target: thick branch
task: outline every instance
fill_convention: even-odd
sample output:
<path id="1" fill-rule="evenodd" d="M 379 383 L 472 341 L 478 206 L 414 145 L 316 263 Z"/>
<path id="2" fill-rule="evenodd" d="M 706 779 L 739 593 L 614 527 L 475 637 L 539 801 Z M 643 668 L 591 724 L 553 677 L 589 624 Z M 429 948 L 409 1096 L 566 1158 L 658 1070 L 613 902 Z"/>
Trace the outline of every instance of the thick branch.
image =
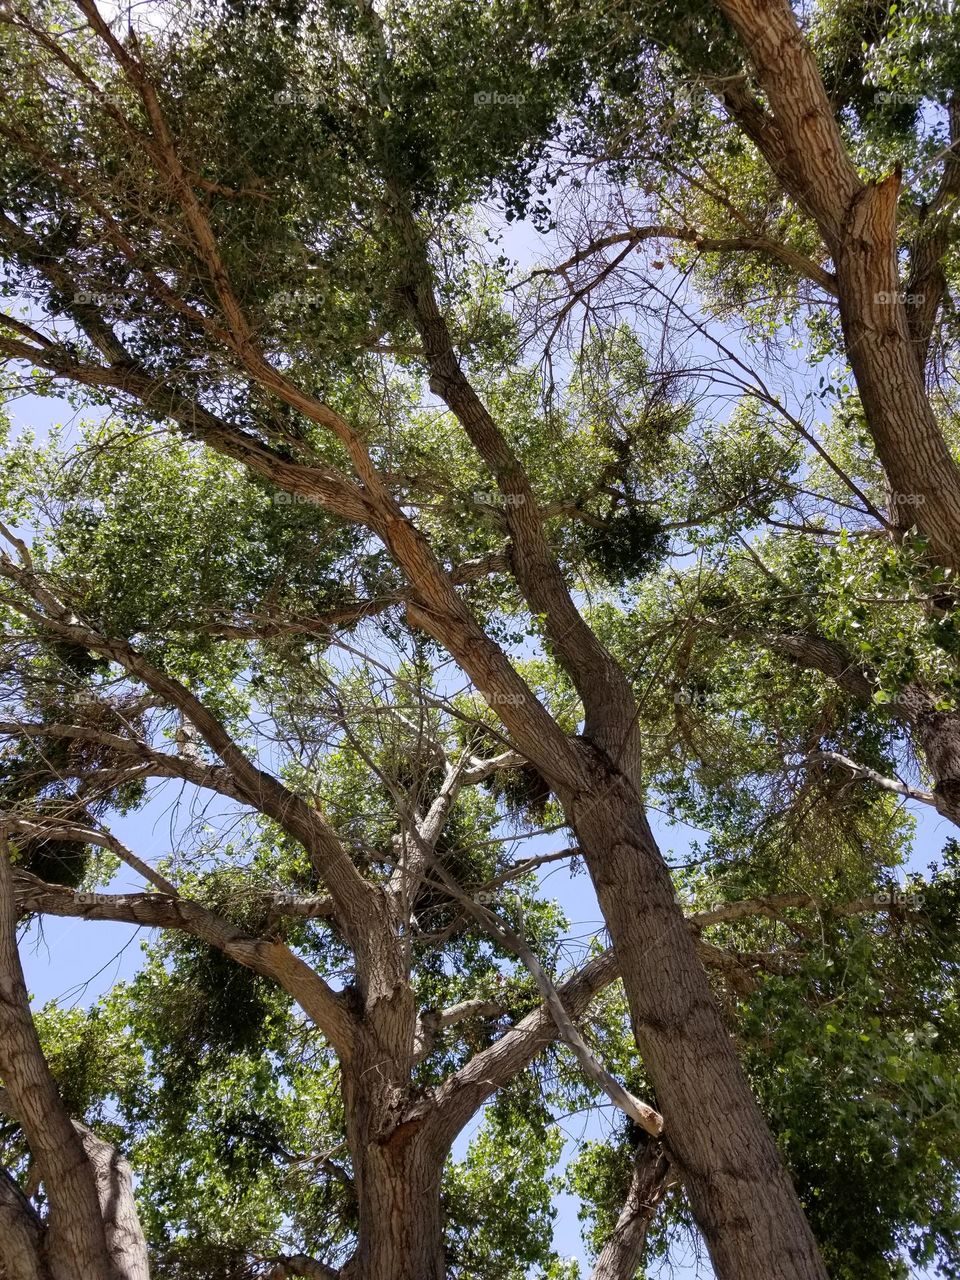
<path id="1" fill-rule="evenodd" d="M 146 927 L 176 929 L 194 935 L 246 967 L 276 982 L 296 1000 L 346 1062 L 351 1058 L 356 1027 L 346 1005 L 311 968 L 280 942 L 245 933 L 212 911 L 188 899 L 155 893 L 111 894 L 81 893 L 42 881 L 30 873 L 14 869 L 17 905 L 21 913 L 40 913 L 89 920 L 111 921 Z"/>
<path id="2" fill-rule="evenodd" d="M 647 1233 L 662 1202 L 665 1192 L 675 1178 L 671 1176 L 670 1164 L 660 1141 L 651 1138 L 642 1144 L 635 1156 L 629 1189 L 619 1218 L 594 1267 L 590 1280 L 634 1280 L 643 1262 Z"/>
<path id="3" fill-rule="evenodd" d="M 94 1173 L 46 1061 L 32 1019 L 16 941 L 16 908 L 5 834 L 0 831 L 0 1069 L 13 1114 L 23 1130 L 42 1177 L 50 1203 L 47 1243 L 51 1280 L 111 1280 L 111 1268 Z"/>
<path id="4" fill-rule="evenodd" d="M 832 249 L 836 248 L 849 210 L 862 185 L 845 148 L 815 60 L 788 0 L 717 0 L 717 5 L 736 30 L 748 52 L 758 80 L 770 104 L 771 118 L 758 127 L 758 120 L 747 115 L 729 89 L 723 95 L 728 107 L 743 125 L 792 194 L 815 218 Z"/>
<path id="5" fill-rule="evenodd" d="M 434 1107 L 427 1119 L 443 1141 L 450 1143 L 486 1100 L 534 1060 L 544 1047 L 557 1039 L 558 1032 L 550 1007 L 543 1003 L 487 1048 L 475 1055 L 460 1069 L 445 1080 L 434 1096 Z M 582 1017 L 595 996 L 619 977 L 614 953 L 611 947 L 589 961 L 575 975 L 557 987 L 557 994 L 570 1018 Z"/>

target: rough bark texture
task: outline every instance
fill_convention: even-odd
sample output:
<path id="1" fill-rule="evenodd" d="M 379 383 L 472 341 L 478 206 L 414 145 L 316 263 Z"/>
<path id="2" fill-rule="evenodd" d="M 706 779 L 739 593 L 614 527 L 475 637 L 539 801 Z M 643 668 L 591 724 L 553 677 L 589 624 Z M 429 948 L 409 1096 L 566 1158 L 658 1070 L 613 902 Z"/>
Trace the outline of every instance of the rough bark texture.
<path id="1" fill-rule="evenodd" d="M 45 1186 L 49 1202 L 45 1244 L 46 1260 L 52 1280 L 120 1280 L 111 1266 L 94 1173 L 80 1137 L 64 1107 L 55 1082 L 46 1064 L 31 1016 L 16 941 L 16 915 L 12 880 L 5 842 L 0 847 L 0 1069 L 12 1109 L 23 1130 Z"/>
<path id="2" fill-rule="evenodd" d="M 740 37 L 769 103 L 769 113 L 738 84 L 722 93 L 733 117 L 758 148 L 785 189 L 814 220 L 834 261 L 845 346 L 877 453 L 886 474 L 890 495 L 911 496 L 911 518 L 929 539 L 936 558 L 956 570 L 960 565 L 960 471 L 937 423 L 924 386 L 923 365 L 943 287 L 936 254 L 947 245 L 942 222 L 936 221 L 922 232 L 912 264 L 912 277 L 924 298 L 908 312 L 897 268 L 897 175 L 864 185 L 846 150 L 814 57 L 787 0 L 716 0 Z M 954 156 L 947 159 L 938 199 L 950 196 L 959 181 Z M 956 107 L 951 107 L 951 128 L 957 128 Z"/>
<path id="3" fill-rule="evenodd" d="M 918 685 L 912 683 L 899 694 L 897 703 L 899 714 L 910 725 L 914 741 L 923 753 L 934 780 L 933 794 L 937 811 L 960 827 L 960 715 L 954 711 L 939 711 L 935 699 Z"/>
<path id="4" fill-rule="evenodd" d="M 116 1280 L 150 1280 L 147 1247 L 134 1200 L 132 1171 L 128 1162 L 114 1147 L 84 1126 L 75 1123 L 85 1152 L 94 1172 L 101 1215 L 113 1274 Z"/>
<path id="5" fill-rule="evenodd" d="M 591 1280 L 633 1280 L 643 1261 L 648 1231 L 660 1206 L 670 1178 L 670 1165 L 659 1140 L 648 1140 L 643 1143 L 635 1157 L 631 1180 L 622 1211 L 611 1235 L 598 1257 L 591 1275 Z"/>
<path id="6" fill-rule="evenodd" d="M 386 1142 L 368 1134 L 365 1141 L 357 1137 L 355 1174 L 362 1205 L 356 1250 L 343 1271 L 344 1280 L 444 1280 L 446 1272 L 441 1233 L 440 1179 L 445 1151 L 435 1149 L 402 1126 Z"/>
<path id="7" fill-rule="evenodd" d="M 49 1280 L 49 1272 L 42 1265 L 40 1257 L 41 1233 L 40 1224 L 29 1203 L 12 1178 L 4 1171 L 0 1169 L 0 1280 Z"/>
<path id="8" fill-rule="evenodd" d="M 957 482 L 957 467 L 935 417 L 926 390 L 901 293 L 896 260 L 896 206 L 899 184 L 894 176 L 865 187 L 854 200 L 835 254 L 841 319 L 847 352 L 876 451 L 887 477 L 891 515 L 909 508 L 912 519 L 931 540 L 939 559 L 956 569 L 960 563 L 960 486 Z M 910 504 L 897 503 L 896 498 L 910 498 Z"/>
<path id="9" fill-rule="evenodd" d="M 621 968 L 636 1038 L 664 1120 L 666 1146 L 682 1180 L 720 1280 L 754 1280 L 763 1275 L 784 1280 L 826 1280 L 827 1275 L 795 1191 L 742 1070 L 675 897 L 673 885 L 635 793 L 611 765 L 597 762 L 597 786 L 574 801 L 571 814 Z"/>

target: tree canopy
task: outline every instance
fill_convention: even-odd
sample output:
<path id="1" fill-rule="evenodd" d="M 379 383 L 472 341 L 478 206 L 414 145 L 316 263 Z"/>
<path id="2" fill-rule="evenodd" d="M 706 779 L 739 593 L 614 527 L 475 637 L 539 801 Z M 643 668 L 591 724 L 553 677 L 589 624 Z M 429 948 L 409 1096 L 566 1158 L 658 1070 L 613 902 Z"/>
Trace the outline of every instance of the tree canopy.
<path id="1" fill-rule="evenodd" d="M 960 685 L 957 256 L 960 34 L 952 5 L 836 2 L 794 10 L 786 0 L 584 6 L 558 1 L 207 0 L 101 11 L 92 0 L 37 0 L 0 9 L 0 353 L 4 360 L 0 508 L 0 1276 L 5 1280 L 640 1280 L 702 1245 L 719 1280 L 904 1280 L 919 1268 L 960 1279 Z M 138 971 L 86 1007 L 31 1006 L 22 972 L 26 930 L 46 916 L 78 918 L 77 942 L 107 920 L 149 929 Z M 588 1267 L 560 1254 L 553 1233 L 560 1192 L 578 1196 Z M 163 812 L 171 840 L 159 858 L 130 838 Z M 648 817 L 688 833 L 679 861 L 664 856 Z M 587 933 L 569 904 L 578 887 L 599 919 Z M 42 398 L 57 400 L 62 426 L 34 429 Z"/>

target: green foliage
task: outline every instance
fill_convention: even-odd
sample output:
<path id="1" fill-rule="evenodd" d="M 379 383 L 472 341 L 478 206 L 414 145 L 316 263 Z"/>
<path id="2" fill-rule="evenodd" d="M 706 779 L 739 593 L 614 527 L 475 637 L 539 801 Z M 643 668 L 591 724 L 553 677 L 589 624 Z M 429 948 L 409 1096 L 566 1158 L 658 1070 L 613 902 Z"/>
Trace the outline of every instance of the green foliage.
<path id="1" fill-rule="evenodd" d="M 447 1247 L 452 1275 L 461 1280 L 523 1280 L 531 1274 L 542 1280 L 571 1276 L 552 1249 L 552 1226 L 556 1212 L 549 1200 L 557 1185 L 547 1175 L 562 1152 L 563 1138 L 544 1107 L 532 1106 L 522 1087 L 504 1094 L 485 1113 L 483 1126 L 470 1143 L 467 1161 L 449 1164 L 446 1170 L 443 1193 L 450 1224 Z"/>
<path id="2" fill-rule="evenodd" d="M 425 238 L 454 351 L 529 477 L 549 542 L 591 624 L 634 681 L 649 800 L 697 831 L 676 887 L 689 909 L 789 892 L 814 894 L 836 910 L 757 914 L 704 932 L 749 972 L 739 986 L 714 974 L 717 994 L 837 1280 L 897 1280 L 910 1260 L 960 1278 L 956 848 L 924 890 L 923 912 L 841 914 L 843 902 L 882 890 L 913 853 L 914 821 L 892 793 L 870 787 L 824 751 L 927 785 L 894 714 L 905 688 L 920 683 L 944 716 L 957 709 L 960 639 L 955 588 L 915 532 L 880 538 L 869 509 L 887 501 L 832 305 L 810 287 L 833 268 L 818 234 L 704 85 L 757 85 L 718 7 L 643 2 L 627 8 L 509 0 L 367 5 L 203 0 L 138 44 L 239 303 L 267 365 L 346 416 L 442 564 L 511 563 L 507 504 L 453 416 L 437 405 L 409 305 L 418 277 L 405 211 Z M 146 127 L 142 102 L 60 0 L 41 0 L 30 19 L 54 32 L 97 92 L 89 92 L 19 23 L 1 23 L 0 204 L 36 247 L 5 252 L 2 287 L 17 325 L 57 317 L 62 355 L 105 370 L 102 386 L 69 393 L 89 421 L 6 444 L 0 479 L 4 522 L 28 536 L 35 567 L 75 612 L 200 695 L 251 755 L 335 830 L 362 876 L 382 885 L 396 872 L 412 816 L 431 812 L 447 777 L 442 757 L 497 755 L 509 747 L 496 714 L 404 614 L 406 584 L 378 542 L 198 442 L 204 413 L 242 434 L 242 456 L 352 469 L 344 445 L 245 379 L 219 332 L 223 299 L 153 156 L 129 135 Z M 150 942 L 141 972 L 89 1012 L 44 1009 L 36 1021 L 68 1106 L 128 1152 L 158 1277 L 249 1280 L 279 1253 L 303 1250 L 339 1267 L 355 1240 L 357 1213 L 336 1058 L 283 992 L 195 936 Z M 10 594 L 1 603 L 4 699 L 22 723 L 3 745 L 0 803 L 19 815 L 91 823 L 152 799 L 110 736 L 186 754 L 216 780 L 223 761 L 111 660 L 76 643 L 47 643 Z M 867 176 L 903 169 L 902 246 L 924 226 L 958 69 L 954 7 L 844 0 L 803 14 L 850 153 Z M 443 1185 L 448 1273 L 464 1280 L 574 1280 L 551 1240 L 564 1114 L 598 1106 L 568 1055 L 553 1049 L 496 1096 L 462 1160 L 448 1162 Z M 336 990 L 355 993 L 355 957 L 335 925 L 273 910 L 270 894 L 325 892 L 305 847 L 265 818 L 240 825 L 229 791 L 206 820 L 171 824 L 181 848 L 162 867 L 184 895 L 308 964 Z M 540 1002 L 528 973 L 459 909 L 427 871 L 401 928 L 415 1001 L 426 1012 L 481 998 L 497 1011 L 441 1030 L 410 1073 L 417 1104 Z M 569 922 L 533 874 L 516 875 L 516 842 L 566 820 L 542 773 L 512 762 L 461 793 L 446 814 L 434 856 L 470 894 L 492 883 L 494 905 L 554 972 L 564 967 Z M 496 225 L 521 220 L 547 234 L 573 206 L 602 240 L 622 212 L 697 232 L 650 246 L 656 288 L 607 272 L 576 350 L 545 350 L 549 386 L 533 346 L 568 300 L 563 271 L 519 284 Z M 582 708 L 542 624 L 501 566 L 456 589 L 566 733 L 581 732 Z M 568 1167 L 593 1251 L 599 1251 L 621 1207 L 637 1135 L 628 1128 L 586 1145 Z M 16 837 L 16 865 L 63 886 L 108 884 L 116 864 L 73 839 Z M 585 1032 L 631 1089 L 649 1094 L 616 987 L 596 1003 Z M 698 317 L 692 351 L 648 335 L 649 302 L 699 305 L 719 327 L 723 368 Z M 866 677 L 870 699 L 793 660 L 778 638 L 827 641 Z M 801 409 L 750 376 L 741 356 L 802 366 Z M 648 1242 L 647 1266 L 666 1256 L 691 1215 L 674 1191 Z M 133 365 L 148 371 L 152 392 L 135 406 L 121 391 Z M 0 1159 L 23 1175 L 28 1156 L 17 1134 L 3 1133 Z M 946 439 L 956 445 L 960 418 L 948 391 L 936 401 Z M 703 240 L 773 242 L 782 252 L 704 250 Z M 96 316 L 111 323 L 129 359 L 94 338 Z M 33 369 L 23 385 L 49 395 L 60 381 Z M 949 356 L 957 319 L 945 315 L 939 336 Z M 942 266 L 955 293 L 957 258 L 952 246 Z"/>

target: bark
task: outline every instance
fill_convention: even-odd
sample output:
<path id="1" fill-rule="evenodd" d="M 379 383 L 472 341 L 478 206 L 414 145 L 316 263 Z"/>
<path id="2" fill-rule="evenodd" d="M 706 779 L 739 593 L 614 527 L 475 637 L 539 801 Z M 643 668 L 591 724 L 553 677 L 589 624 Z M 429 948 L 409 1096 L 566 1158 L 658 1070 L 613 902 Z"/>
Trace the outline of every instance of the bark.
<path id="1" fill-rule="evenodd" d="M 340 1280 L 342 1273 L 306 1255 L 298 1254 L 279 1259 L 264 1280 L 290 1280 L 294 1277 L 310 1280 Z"/>
<path id="2" fill-rule="evenodd" d="M 49 1273 L 42 1265 L 40 1256 L 41 1236 L 41 1225 L 30 1204 L 16 1183 L 4 1170 L 0 1170 L 0 1280 L 49 1280 Z"/>
<path id="3" fill-rule="evenodd" d="M 903 519 L 904 507 L 910 510 L 909 518 L 930 540 L 939 561 L 956 569 L 960 564 L 960 474 L 930 404 L 901 293 L 897 267 L 896 206 L 899 184 L 895 176 L 864 188 L 851 207 L 844 235 L 835 252 L 841 318 L 847 355 L 855 377 L 866 420 L 889 485 L 891 517 Z M 910 498 L 910 503 L 897 503 L 897 498 Z"/>
<path id="4" fill-rule="evenodd" d="M 445 1280 L 440 1193 L 441 1173 L 448 1149 L 425 1125 L 425 1115 L 410 1114 L 411 1095 L 409 1069 L 404 1073 L 376 1037 L 365 1033 L 359 1040 L 357 1058 L 343 1078 L 347 1134 L 352 1158 L 359 1215 L 356 1250 L 342 1272 L 344 1280 Z"/>
<path id="5" fill-rule="evenodd" d="M 647 1235 L 670 1182 L 670 1166 L 660 1141 L 650 1140 L 642 1144 L 635 1159 L 629 1188 L 622 1211 L 614 1229 L 598 1257 L 591 1275 L 591 1280 L 633 1280 L 643 1262 Z"/>
<path id="6" fill-rule="evenodd" d="M 150 1280 L 147 1247 L 134 1199 L 132 1172 L 128 1163 L 116 1149 L 84 1125 L 73 1120 L 73 1126 L 94 1175 L 103 1229 L 113 1280 Z M 45 1227 L 17 1185 L 4 1171 L 0 1170 L 0 1280 L 48 1280 L 51 1276 Z M 0 1112 L 17 1120 L 17 1112 L 9 1090 L 0 1088 Z"/>
<path id="7" fill-rule="evenodd" d="M 769 103 L 769 115 L 740 85 L 722 93 L 732 115 L 758 148 L 786 190 L 815 221 L 834 260 L 845 346 L 877 453 L 886 475 L 891 496 L 910 496 L 911 516 L 943 565 L 960 568 L 960 472 L 936 420 L 924 386 L 923 365 L 942 285 L 935 256 L 944 241 L 941 222 L 932 232 L 924 229 L 913 264 L 915 279 L 923 281 L 924 301 L 909 314 L 902 295 L 897 266 L 897 221 L 898 175 L 864 185 L 860 180 L 846 150 L 814 58 L 787 0 L 716 0 L 740 37 Z M 951 158 L 947 160 L 941 191 L 949 196 L 958 180 Z"/>
<path id="8" fill-rule="evenodd" d="M 147 1247 L 134 1199 L 132 1171 L 128 1162 L 114 1147 L 87 1128 L 74 1122 L 86 1155 L 94 1171 L 98 1198 L 113 1275 L 118 1280 L 150 1280 Z"/>
<path id="9" fill-rule="evenodd" d="M 755 1280 L 760 1276 L 776 1276 L 780 1280 L 826 1280 L 827 1275 L 796 1193 L 740 1065 L 676 898 L 668 869 L 658 851 L 639 800 L 629 783 L 597 752 L 595 758 L 596 786 L 573 800 L 570 813 L 615 947 L 640 1052 L 664 1120 L 665 1145 L 683 1183 L 719 1280 Z"/>
<path id="10" fill-rule="evenodd" d="M 14 1114 L 22 1128 L 46 1188 L 49 1204 L 45 1243 L 51 1280 L 121 1280 L 111 1267 L 94 1172 L 80 1138 L 62 1102 L 55 1082 L 44 1058 L 30 1012 L 16 940 L 16 913 L 12 880 L 5 842 L 0 845 L 0 1069 Z"/>
<path id="11" fill-rule="evenodd" d="M 915 743 L 923 753 L 934 781 L 933 794 L 935 806 L 940 814 L 960 826 L 960 716 L 957 712 L 937 710 L 935 699 L 917 684 L 910 684 L 897 697 L 898 714 L 910 725 Z"/>

